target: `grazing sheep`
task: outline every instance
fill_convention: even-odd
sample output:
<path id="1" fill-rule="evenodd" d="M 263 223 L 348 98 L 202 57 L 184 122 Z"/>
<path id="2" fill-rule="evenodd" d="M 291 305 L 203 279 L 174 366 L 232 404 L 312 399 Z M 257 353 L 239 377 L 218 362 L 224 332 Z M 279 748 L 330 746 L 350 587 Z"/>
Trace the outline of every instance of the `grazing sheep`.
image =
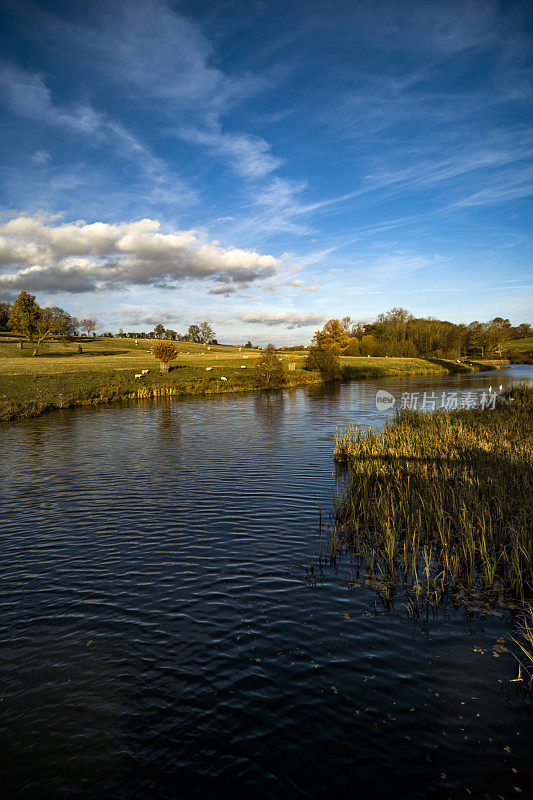
<path id="1" fill-rule="evenodd" d="M 208 367 L 207 366 L 206 371 L 208 371 L 212 370 L 212 367 Z"/>
<path id="2" fill-rule="evenodd" d="M 137 374 L 134 375 L 135 379 L 139 379 L 143 377 L 141 373 Z"/>
<path id="3" fill-rule="evenodd" d="M 141 371 L 141 374 L 144 375 L 148 374 L 149 370 L 147 369 Z"/>
<path id="4" fill-rule="evenodd" d="M 246 368 L 246 365 L 240 365 L 242 366 L 239 368 L 244 369 Z"/>
<path id="5" fill-rule="evenodd" d="M 223 381 L 227 381 L 228 380 L 227 377 L 223 376 L 222 375 L 220 379 Z"/>

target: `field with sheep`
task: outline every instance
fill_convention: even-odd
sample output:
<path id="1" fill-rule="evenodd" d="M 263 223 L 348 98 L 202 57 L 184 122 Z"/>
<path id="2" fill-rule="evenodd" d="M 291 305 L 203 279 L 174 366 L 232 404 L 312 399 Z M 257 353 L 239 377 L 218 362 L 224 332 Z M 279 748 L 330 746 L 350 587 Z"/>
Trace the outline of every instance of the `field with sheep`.
<path id="1" fill-rule="evenodd" d="M 253 368 L 262 350 L 222 345 L 206 345 L 183 342 L 173 342 L 180 355 L 170 364 L 170 370 L 166 375 L 160 372 L 159 363 L 150 352 L 155 340 L 141 339 L 137 340 L 100 337 L 48 342 L 41 347 L 38 356 L 33 358 L 33 345 L 24 339 L 22 350 L 17 347 L 18 337 L 8 334 L 0 334 L 0 420 L 34 416 L 52 409 L 125 400 L 174 395 L 192 395 L 254 390 Z M 341 363 L 347 379 L 394 377 L 423 374 L 444 374 L 451 371 L 478 369 L 483 367 L 426 359 L 341 357 Z M 305 370 L 307 351 L 279 353 L 286 368 L 286 385 L 291 386 L 322 382 L 319 373 Z M 290 371 L 288 365 L 292 362 L 295 368 Z"/>

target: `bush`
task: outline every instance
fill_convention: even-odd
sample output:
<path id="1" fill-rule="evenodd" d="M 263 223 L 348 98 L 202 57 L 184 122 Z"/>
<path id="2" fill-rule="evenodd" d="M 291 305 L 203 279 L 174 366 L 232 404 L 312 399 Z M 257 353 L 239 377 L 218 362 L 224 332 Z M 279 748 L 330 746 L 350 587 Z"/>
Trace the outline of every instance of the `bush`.
<path id="1" fill-rule="evenodd" d="M 272 388 L 282 386 L 285 382 L 285 373 L 281 359 L 277 356 L 275 348 L 272 344 L 269 344 L 255 365 L 253 372 L 254 383 L 261 388 Z"/>
<path id="2" fill-rule="evenodd" d="M 341 377 L 341 370 L 340 361 L 336 349 L 331 346 L 316 345 L 309 348 L 309 354 L 306 363 L 306 368 L 312 370 L 318 370 L 324 380 L 328 381 L 339 380 Z"/>
<path id="3" fill-rule="evenodd" d="M 160 361 L 160 370 L 165 373 L 169 371 L 169 362 L 173 360 L 178 356 L 178 352 L 174 345 L 167 341 L 160 341 L 152 346 L 151 351 L 152 355 Z"/>

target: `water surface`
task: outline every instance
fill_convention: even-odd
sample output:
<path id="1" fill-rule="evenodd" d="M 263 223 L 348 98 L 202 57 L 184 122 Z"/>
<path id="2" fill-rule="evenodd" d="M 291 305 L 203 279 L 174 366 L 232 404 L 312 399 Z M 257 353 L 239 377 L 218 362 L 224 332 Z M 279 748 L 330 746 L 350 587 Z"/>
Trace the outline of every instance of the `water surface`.
<path id="1" fill-rule="evenodd" d="M 400 600 L 389 610 L 369 588 L 349 589 L 349 564 L 326 569 L 316 582 L 310 580 L 311 554 L 318 549 L 318 503 L 326 517 L 333 485 L 333 433 L 348 420 L 378 427 L 387 415 L 374 407 L 377 387 L 394 392 L 476 390 L 533 377 L 533 367 L 516 367 L 496 373 L 346 384 L 240 396 L 231 395 L 62 412 L 1 428 L 0 551 L 0 696 L 2 783 L 9 797 L 189 798 L 282 797 L 423 798 L 512 797 L 531 788 L 532 713 L 509 681 L 516 672 L 507 637 L 513 620 L 504 608 L 484 616 L 462 609 L 444 608 L 436 618 L 412 620 Z"/>

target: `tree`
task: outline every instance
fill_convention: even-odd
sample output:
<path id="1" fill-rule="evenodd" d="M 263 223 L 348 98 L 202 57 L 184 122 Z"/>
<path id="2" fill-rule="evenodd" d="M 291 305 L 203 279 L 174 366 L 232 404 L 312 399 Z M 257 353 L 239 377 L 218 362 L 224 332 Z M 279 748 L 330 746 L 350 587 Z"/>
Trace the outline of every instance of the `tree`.
<path id="1" fill-rule="evenodd" d="M 200 342 L 207 344 L 211 342 L 215 336 L 215 332 L 207 321 L 203 321 L 199 326 L 199 330 Z"/>
<path id="2" fill-rule="evenodd" d="M 155 326 L 154 331 L 156 338 L 161 339 L 162 339 L 165 332 L 165 327 L 161 324 L 159 324 Z"/>
<path id="3" fill-rule="evenodd" d="M 255 366 L 253 372 L 254 383 L 261 388 L 272 388 L 281 386 L 285 381 L 285 373 L 282 361 L 276 354 L 276 350 L 273 344 L 268 344 Z"/>
<path id="4" fill-rule="evenodd" d="M 345 317 L 342 321 L 335 319 L 330 319 L 324 326 L 322 330 L 315 333 L 313 340 L 317 346 L 333 347 L 338 353 L 348 345 L 350 340 L 350 323 L 351 321 L 349 317 Z"/>
<path id="5" fill-rule="evenodd" d="M 177 332 L 171 329 L 166 329 L 165 332 L 165 339 L 175 341 L 177 337 Z"/>
<path id="6" fill-rule="evenodd" d="M 10 317 L 11 304 L 7 302 L 0 302 L 0 330 L 6 330 L 8 326 L 9 317 Z"/>
<path id="7" fill-rule="evenodd" d="M 189 341 L 197 343 L 201 342 L 201 333 L 200 328 L 197 324 L 193 324 L 189 326 L 187 334 Z"/>
<path id="8" fill-rule="evenodd" d="M 254 348 L 251 342 L 252 341 L 249 341 L 243 346 L 248 349 Z"/>
<path id="9" fill-rule="evenodd" d="M 38 331 L 40 318 L 42 312 L 40 307 L 35 301 L 35 297 L 24 290 L 19 293 L 11 308 L 8 324 L 9 328 L 27 336 L 31 342 L 34 336 Z"/>
<path id="10" fill-rule="evenodd" d="M 151 352 L 154 357 L 160 361 L 160 371 L 167 374 L 169 370 L 169 362 L 175 359 L 178 355 L 178 351 L 171 342 L 160 341 L 152 346 Z"/>
<path id="11" fill-rule="evenodd" d="M 79 321 L 79 325 L 81 329 L 86 331 L 88 336 L 95 331 L 96 325 L 96 320 L 89 318 L 84 318 Z"/>
<path id="12" fill-rule="evenodd" d="M 74 330 L 73 318 L 65 311 L 59 307 L 55 306 L 42 309 L 40 315 L 37 328 L 37 333 L 38 339 L 32 356 L 36 357 L 40 346 L 49 338 L 56 336 L 68 336 L 73 334 Z"/>
<path id="13" fill-rule="evenodd" d="M 306 369 L 318 370 L 324 380 L 329 381 L 337 380 L 341 378 L 341 367 L 337 347 L 329 343 L 320 343 L 310 347 L 306 365 Z"/>

